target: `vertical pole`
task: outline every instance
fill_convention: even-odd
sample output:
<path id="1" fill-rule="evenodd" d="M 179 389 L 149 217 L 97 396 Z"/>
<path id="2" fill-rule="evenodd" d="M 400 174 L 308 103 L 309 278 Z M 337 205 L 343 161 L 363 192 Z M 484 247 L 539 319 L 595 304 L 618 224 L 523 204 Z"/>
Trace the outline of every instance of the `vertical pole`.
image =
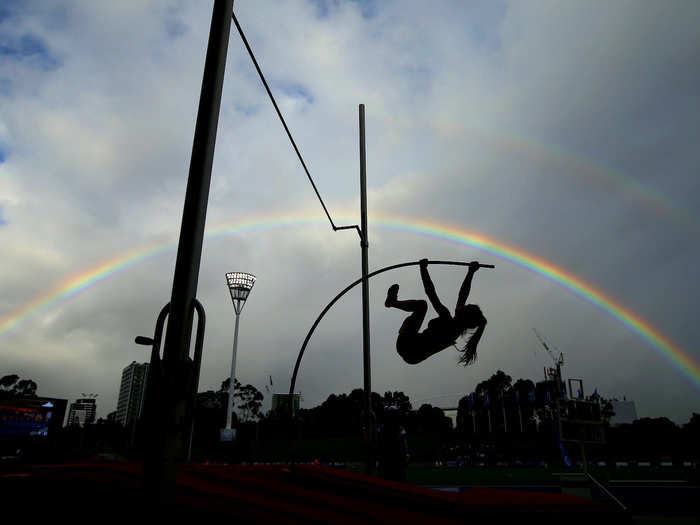
<path id="1" fill-rule="evenodd" d="M 523 433 L 522 413 L 521 407 L 519 406 L 518 406 L 518 410 L 520 427 L 520 433 Z"/>
<path id="2" fill-rule="evenodd" d="M 226 429 L 232 429 L 232 418 L 235 372 L 237 349 L 237 345 L 239 325 L 239 314 L 236 312 L 236 317 L 234 335 L 231 369 L 229 390 L 228 395 L 228 401 L 227 418 Z"/>
<path id="3" fill-rule="evenodd" d="M 193 366 L 189 351 L 203 240 L 213 159 L 232 14 L 233 0 L 215 0 L 213 9 L 193 144 L 175 268 L 170 306 L 170 314 L 165 341 L 163 360 L 163 423 L 155 431 L 161 435 L 152 437 L 164 445 L 155 449 L 152 457 L 145 459 L 145 472 L 151 502 L 171 503 L 174 493 L 177 464 L 185 459 L 187 453 L 188 405 L 191 401 L 189 389 L 192 380 Z"/>
<path id="4" fill-rule="evenodd" d="M 370 350 L 369 298 L 368 261 L 368 237 L 367 214 L 366 173 L 365 126 L 365 109 L 364 104 L 359 104 L 359 137 L 360 159 L 360 185 L 361 207 L 361 225 L 362 279 L 363 343 L 364 396 L 365 427 L 367 432 L 368 446 L 368 453 L 366 469 L 368 474 L 374 471 L 374 456 L 372 449 L 374 438 L 374 422 L 371 404 L 371 383 Z"/>

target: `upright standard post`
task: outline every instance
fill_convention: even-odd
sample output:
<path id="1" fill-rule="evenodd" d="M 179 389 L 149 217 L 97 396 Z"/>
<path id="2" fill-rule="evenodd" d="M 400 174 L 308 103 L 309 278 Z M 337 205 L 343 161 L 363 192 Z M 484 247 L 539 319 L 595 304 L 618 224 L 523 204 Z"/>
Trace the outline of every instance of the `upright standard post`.
<path id="1" fill-rule="evenodd" d="M 232 422 L 233 400 L 234 393 L 235 373 L 237 349 L 237 345 L 239 326 L 239 314 L 237 311 L 235 324 L 232 357 L 230 381 L 228 396 L 228 402 L 227 417 L 226 430 L 230 432 L 232 438 Z"/>
<path id="2" fill-rule="evenodd" d="M 232 14 L 233 0 L 215 0 L 212 17 L 194 137 L 172 289 L 170 314 L 165 341 L 163 361 L 164 377 L 164 410 L 165 428 L 157 429 L 164 434 L 164 449 L 155 451 L 160 457 L 155 459 L 153 472 L 145 474 L 151 478 L 153 490 L 158 492 L 151 498 L 163 503 L 171 503 L 174 491 L 177 463 L 185 459 L 187 452 L 187 434 L 190 427 L 187 423 L 188 405 L 191 401 L 189 394 L 189 386 L 193 380 L 193 364 L 188 355 L 192 330 L 194 302 L 196 296 L 210 182 Z"/>
<path id="3" fill-rule="evenodd" d="M 362 280 L 363 340 L 364 401 L 365 425 L 368 443 L 368 455 L 366 469 L 369 474 L 374 470 L 374 456 L 372 450 L 374 435 L 374 421 L 371 404 L 371 381 L 370 348 L 369 299 L 368 258 L 367 196 L 366 191 L 366 161 L 365 138 L 365 109 L 364 104 L 359 104 L 359 111 L 360 181 L 361 211 L 361 226 Z"/>
<path id="4" fill-rule="evenodd" d="M 523 430 L 522 415 L 522 411 L 520 405 L 518 405 L 518 410 L 520 427 L 520 431 L 522 434 Z"/>

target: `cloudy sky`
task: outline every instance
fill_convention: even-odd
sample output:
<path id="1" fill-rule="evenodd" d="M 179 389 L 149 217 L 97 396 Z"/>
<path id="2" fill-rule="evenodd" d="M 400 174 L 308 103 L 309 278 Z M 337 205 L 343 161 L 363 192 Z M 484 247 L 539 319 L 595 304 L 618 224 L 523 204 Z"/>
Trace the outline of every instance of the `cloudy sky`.
<path id="1" fill-rule="evenodd" d="M 540 379 L 551 360 L 533 333 L 533 327 L 565 358 L 564 378 L 583 378 L 585 391 L 635 400 L 639 416 L 667 416 L 682 424 L 700 407 L 699 240 L 700 3 L 690 1 L 545 2 L 241 1 L 234 8 L 336 224 L 359 224 L 358 104 L 366 104 L 370 269 L 423 258 L 491 263 L 497 268 L 477 272 L 469 301 L 480 304 L 489 322 L 475 366 L 461 367 L 452 348 L 416 366 L 406 365 L 393 348 L 402 313 L 382 307 L 388 285 L 401 283 L 401 297 L 423 297 L 416 266 L 386 273 L 371 280 L 372 387 L 374 391 L 403 390 L 415 402 L 448 407 L 500 368 L 515 378 Z M 3 2 L 0 17 L 0 371 L 36 380 L 41 394 L 74 399 L 83 393 L 98 393 L 99 416 L 115 410 L 121 370 L 132 361 L 146 362 L 149 349 L 133 344 L 134 335 L 151 335 L 158 311 L 169 300 L 212 4 L 208 1 L 41 1 Z M 285 392 L 302 341 L 315 318 L 335 294 L 360 275 L 362 260 L 356 231 L 332 232 L 237 33 L 232 25 L 198 290 L 208 316 L 200 390 L 218 388 L 230 368 L 234 316 L 224 277 L 226 271 L 249 271 L 259 277 L 241 316 L 237 376 L 241 382 Z M 309 343 L 297 383 L 305 407 L 363 385 L 360 288 L 348 293 L 326 316 Z M 433 266 L 431 271 L 443 303 L 453 306 L 464 268 Z"/>

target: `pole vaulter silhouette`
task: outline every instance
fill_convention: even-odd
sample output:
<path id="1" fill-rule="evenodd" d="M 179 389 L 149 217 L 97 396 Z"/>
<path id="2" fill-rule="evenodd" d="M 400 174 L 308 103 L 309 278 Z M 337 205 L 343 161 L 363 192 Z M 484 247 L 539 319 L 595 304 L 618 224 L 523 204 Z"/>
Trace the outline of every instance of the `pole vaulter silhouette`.
<path id="1" fill-rule="evenodd" d="M 313 333 L 320 322 L 331 307 L 343 296 L 353 288 L 365 279 L 360 278 L 351 283 L 334 297 L 321 312 L 312 325 L 305 338 L 299 352 L 294 368 L 291 380 L 289 393 L 290 399 L 294 392 L 297 377 L 302 358 Z M 366 279 L 368 279 L 382 273 L 404 267 L 415 265 L 420 265 L 422 261 L 412 261 L 392 265 L 378 269 L 368 274 Z M 427 264 L 436 265 L 469 266 L 471 263 L 456 261 L 430 260 Z M 478 263 L 479 268 L 495 268 L 494 265 Z"/>
<path id="2" fill-rule="evenodd" d="M 427 313 L 427 301 L 420 299 L 398 300 L 399 284 L 394 284 L 388 289 L 385 304 L 386 308 L 395 308 L 412 313 L 401 324 L 396 343 L 398 354 L 409 364 L 417 364 L 450 346 L 455 346 L 461 355 L 459 362 L 466 366 L 476 361 L 476 349 L 485 329 L 487 321 L 478 305 L 472 304 L 465 304 L 470 292 L 473 277 L 480 266 L 476 261 L 469 263 L 469 269 L 460 288 L 454 315 L 440 301 L 428 271 L 428 259 L 419 260 L 420 274 L 426 295 L 439 316 L 430 320 L 426 329 L 420 333 L 420 329 Z M 459 337 L 465 335 L 470 329 L 474 330 L 462 348 L 457 347 L 456 342 Z"/>

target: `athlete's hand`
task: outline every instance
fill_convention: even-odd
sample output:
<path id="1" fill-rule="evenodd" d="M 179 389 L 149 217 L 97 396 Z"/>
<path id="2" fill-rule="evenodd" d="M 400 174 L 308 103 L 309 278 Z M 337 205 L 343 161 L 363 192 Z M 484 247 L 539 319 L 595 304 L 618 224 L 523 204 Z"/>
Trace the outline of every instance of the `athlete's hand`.
<path id="1" fill-rule="evenodd" d="M 471 261 L 469 264 L 469 272 L 473 273 L 477 271 L 480 267 L 480 265 L 478 261 Z"/>
<path id="2" fill-rule="evenodd" d="M 421 269 L 427 268 L 429 262 L 427 258 L 424 258 L 419 261 L 419 265 Z"/>

